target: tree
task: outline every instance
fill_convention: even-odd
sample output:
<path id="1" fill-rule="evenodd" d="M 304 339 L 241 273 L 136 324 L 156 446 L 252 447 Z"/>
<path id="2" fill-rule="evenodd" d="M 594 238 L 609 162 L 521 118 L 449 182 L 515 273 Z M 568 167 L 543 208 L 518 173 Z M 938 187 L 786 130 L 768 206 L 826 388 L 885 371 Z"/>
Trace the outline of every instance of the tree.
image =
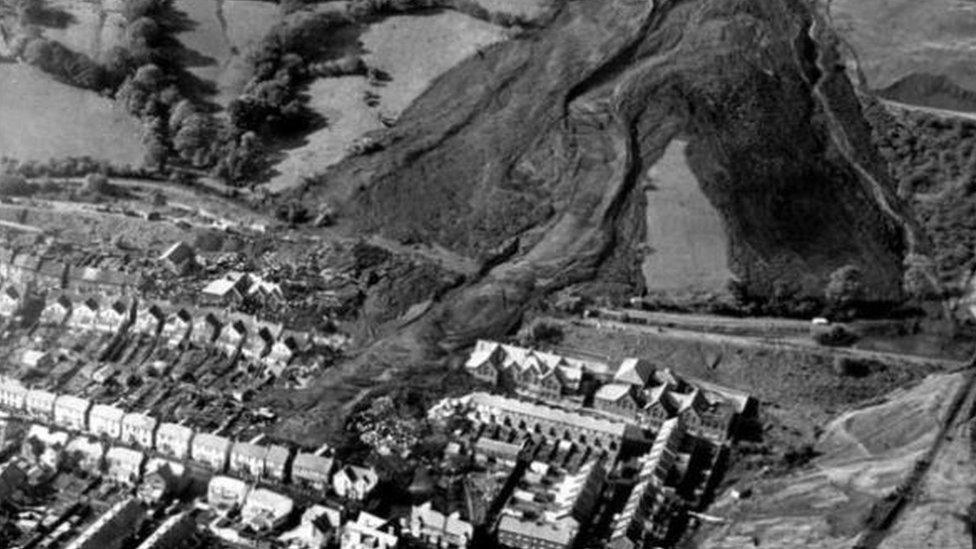
<path id="1" fill-rule="evenodd" d="M 215 121 L 208 115 L 196 113 L 190 115 L 180 123 L 179 128 L 173 139 L 173 147 L 182 159 L 196 166 L 201 167 L 210 163 L 212 146 L 217 136 L 217 129 Z"/>
<path id="2" fill-rule="evenodd" d="M 139 68 L 133 77 L 133 83 L 150 93 L 159 91 L 167 82 L 167 78 L 165 72 L 158 66 L 152 63 L 147 63 Z"/>
<path id="3" fill-rule="evenodd" d="M 161 29 L 157 23 L 152 19 L 148 17 L 141 17 L 130 24 L 126 32 L 125 40 L 125 44 L 132 58 L 141 63 L 147 63 L 152 61 L 156 54 L 156 47 L 163 34 Z"/>
<path id="4" fill-rule="evenodd" d="M 87 192 L 100 195 L 111 195 L 114 191 L 107 177 L 101 173 L 93 173 L 86 176 L 84 183 L 84 190 Z"/>
<path id="5" fill-rule="evenodd" d="M 828 302 L 835 307 L 844 308 L 849 307 L 863 298 L 863 276 L 860 269 L 852 265 L 846 265 L 834 271 L 830 276 L 829 281 L 825 290 L 825 296 Z"/>
<path id="6" fill-rule="evenodd" d="M 27 196 L 32 194 L 33 188 L 31 184 L 23 177 L 17 174 L 10 173 L 0 174 L 0 196 Z"/>
<path id="7" fill-rule="evenodd" d="M 183 99 L 176 104 L 171 110 L 169 120 L 168 122 L 170 131 L 174 133 L 179 131 L 184 121 L 192 115 L 197 114 L 197 109 L 189 99 Z"/>
<path id="8" fill-rule="evenodd" d="M 906 268 L 903 275 L 903 289 L 910 298 L 920 301 L 924 300 L 932 296 L 937 290 L 932 283 L 933 278 L 932 274 L 934 267 L 933 261 L 927 256 L 919 254 L 910 254 L 904 259 L 904 264 Z"/>
<path id="9" fill-rule="evenodd" d="M 145 120 L 143 139 L 142 141 L 145 148 L 143 163 L 148 168 L 160 172 L 165 171 L 167 160 L 170 150 L 166 132 L 166 123 L 162 118 L 156 117 L 150 117 Z"/>

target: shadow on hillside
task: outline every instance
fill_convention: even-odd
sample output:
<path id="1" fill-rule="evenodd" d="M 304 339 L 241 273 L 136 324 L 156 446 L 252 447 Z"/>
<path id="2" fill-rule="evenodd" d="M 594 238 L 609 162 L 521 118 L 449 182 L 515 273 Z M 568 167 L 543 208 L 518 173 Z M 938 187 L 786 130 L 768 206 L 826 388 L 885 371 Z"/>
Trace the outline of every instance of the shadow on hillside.
<path id="1" fill-rule="evenodd" d="M 48 5 L 39 5 L 29 10 L 26 16 L 26 22 L 30 24 L 42 27 L 57 29 L 64 29 L 78 21 L 75 16 L 61 7 Z"/>
<path id="2" fill-rule="evenodd" d="M 199 24 L 190 18 L 185 12 L 170 5 L 170 7 L 157 15 L 156 20 L 163 32 L 158 42 L 158 50 L 162 59 L 176 79 L 179 90 L 192 101 L 211 110 L 219 109 L 212 99 L 218 92 L 216 83 L 201 78 L 191 73 L 188 69 L 213 66 L 218 64 L 218 60 L 187 47 L 177 38 L 180 34 L 192 32 Z"/>

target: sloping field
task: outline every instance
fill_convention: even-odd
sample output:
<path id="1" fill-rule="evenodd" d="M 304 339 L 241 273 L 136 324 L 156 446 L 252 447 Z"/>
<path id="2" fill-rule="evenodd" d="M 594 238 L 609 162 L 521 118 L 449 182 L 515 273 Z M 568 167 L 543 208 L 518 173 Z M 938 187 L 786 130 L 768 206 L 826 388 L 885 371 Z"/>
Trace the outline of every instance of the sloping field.
<path id="1" fill-rule="evenodd" d="M 650 169 L 647 178 L 647 253 L 642 267 L 648 291 L 723 291 L 733 275 L 728 267 L 729 252 L 727 238 L 721 217 L 701 190 L 699 182 L 690 169 L 685 153 L 687 142 L 676 140 L 669 144 L 660 160 Z"/>
<path id="2" fill-rule="evenodd" d="M 61 43 L 70 49 L 85 54 L 94 59 L 99 59 L 106 51 L 122 42 L 125 31 L 125 21 L 118 9 L 118 2 L 105 0 L 101 1 L 59 0 L 51 2 L 51 6 L 71 15 L 73 22 L 64 28 L 45 28 L 43 32 L 46 37 Z"/>
<path id="3" fill-rule="evenodd" d="M 223 106 L 239 95 L 250 76 L 248 65 L 245 60 L 250 48 L 264 37 L 268 31 L 279 19 L 276 4 L 254 0 L 176 0 L 175 5 L 195 23 L 194 28 L 179 35 L 181 42 L 191 53 L 187 68 L 192 74 L 216 87 L 216 95 L 212 100 Z"/>
<path id="4" fill-rule="evenodd" d="M 713 548 L 774 547 L 785 549 L 813 548 L 836 549 L 853 547 L 863 526 L 863 519 L 875 500 L 891 492 L 910 472 L 932 442 L 940 419 L 946 412 L 953 395 L 963 382 L 962 374 L 930 376 L 913 389 L 893 392 L 885 403 L 843 415 L 829 425 L 818 449 L 825 453 L 802 472 L 759 483 L 751 499 L 739 502 L 726 498 L 711 508 L 710 513 L 729 519 L 729 523 L 703 535 L 700 546 Z M 946 532 L 959 532 L 962 528 L 954 528 L 940 534 L 945 544 L 903 544 L 890 537 L 883 546 L 902 549 L 926 547 L 963 547 L 957 542 L 969 539 Z M 897 523 L 916 532 L 922 525 L 905 516 Z M 937 518 L 943 524 L 955 521 L 950 514 Z M 972 473 L 971 462 L 957 475 Z M 928 540 L 935 540 L 935 533 L 930 531 Z M 931 494 L 932 499 L 941 499 L 941 494 Z M 923 525 L 932 529 L 931 521 Z"/>
<path id="5" fill-rule="evenodd" d="M 379 114 L 396 117 L 440 75 L 481 48 L 501 40 L 505 37 L 504 29 L 456 12 L 443 12 L 431 15 L 390 17 L 371 26 L 361 39 L 364 49 L 368 52 L 364 57 L 367 63 L 390 74 L 393 80 L 382 87 L 371 87 L 363 77 L 352 77 L 320 79 L 310 87 L 311 107 L 327 119 L 329 126 L 308 136 L 305 145 L 289 152 L 287 158 L 275 168 L 280 174 L 270 182 L 269 189 L 278 192 L 300 183 L 302 177 L 315 175 L 342 159 L 346 150 L 353 141 L 367 132 L 381 128 Z M 380 103 L 378 107 L 368 107 L 362 98 L 368 90 L 379 95 Z"/>
<path id="6" fill-rule="evenodd" d="M 37 70 L 24 65 L 0 64 L 0 155 L 23 159 L 43 160 L 71 156 L 89 156 L 119 164 L 139 165 L 143 152 L 140 143 L 141 129 L 137 121 L 115 106 L 113 102 L 92 92 L 79 89 L 60 83 Z"/>
<path id="7" fill-rule="evenodd" d="M 959 110 L 976 110 L 976 97 L 959 98 L 960 92 L 976 92 L 976 66 L 973 62 L 973 54 L 976 49 L 976 3 L 953 0 L 934 0 L 926 2 L 915 2 L 907 0 L 833 0 L 828 4 L 835 27 L 856 52 L 860 67 L 872 89 L 883 90 L 902 82 L 889 98 L 915 104 Z M 938 77 L 947 77 L 948 82 L 940 82 Z"/>

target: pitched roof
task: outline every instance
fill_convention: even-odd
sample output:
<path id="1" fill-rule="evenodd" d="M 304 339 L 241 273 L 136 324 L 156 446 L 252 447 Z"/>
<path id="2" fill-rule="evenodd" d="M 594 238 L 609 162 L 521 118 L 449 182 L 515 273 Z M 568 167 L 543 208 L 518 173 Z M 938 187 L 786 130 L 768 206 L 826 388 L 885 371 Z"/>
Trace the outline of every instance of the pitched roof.
<path id="1" fill-rule="evenodd" d="M 233 457 L 245 457 L 263 461 L 267 453 L 267 448 L 263 446 L 246 442 L 235 442 L 231 452 Z"/>
<path id="2" fill-rule="evenodd" d="M 330 473 L 334 465 L 334 460 L 328 457 L 307 453 L 298 453 L 295 458 L 292 465 L 293 476 L 297 472 L 304 474 L 304 470 L 315 471 L 322 475 L 326 475 Z"/>
<path id="3" fill-rule="evenodd" d="M 519 415 L 529 416 L 552 423 L 599 432 L 614 436 L 622 437 L 627 436 L 630 432 L 628 425 L 624 422 L 595 417 L 554 407 L 490 394 L 482 392 L 476 392 L 469 396 L 471 404 L 493 408 Z"/>
<path id="4" fill-rule="evenodd" d="M 460 537 L 471 537 L 473 534 L 473 524 L 460 519 L 457 513 L 446 515 L 433 509 L 430 501 L 418 506 L 412 506 L 411 518 L 419 520 L 424 524 L 433 526 L 441 530 L 449 535 Z"/>
<path id="5" fill-rule="evenodd" d="M 291 453 L 287 447 L 280 445 L 271 445 L 267 447 L 267 452 L 265 458 L 266 463 L 285 465 Z"/>
<path id="6" fill-rule="evenodd" d="M 609 383 L 600 387 L 595 394 L 594 398 L 596 399 L 614 402 L 629 394 L 632 386 L 627 384 L 617 383 Z"/>
<path id="7" fill-rule="evenodd" d="M 154 417 L 141 413 L 129 413 L 124 416 L 122 420 L 122 425 L 132 428 L 147 429 L 152 429 L 156 426 L 157 421 Z"/>
<path id="8" fill-rule="evenodd" d="M 95 418 L 95 417 L 109 421 L 116 421 L 121 422 L 123 418 L 126 414 L 124 410 L 114 406 L 102 404 L 95 404 L 92 408 L 89 414 L 91 418 Z"/>
<path id="9" fill-rule="evenodd" d="M 656 369 L 655 365 L 646 360 L 634 358 L 627 358 L 622 361 L 620 366 L 614 376 L 614 380 L 621 383 L 626 383 L 642 387 L 646 386 L 651 379 Z"/>
<path id="10" fill-rule="evenodd" d="M 167 249 L 158 259 L 172 262 L 176 264 L 180 264 L 192 259 L 195 255 L 195 249 L 184 241 L 178 241 Z"/>

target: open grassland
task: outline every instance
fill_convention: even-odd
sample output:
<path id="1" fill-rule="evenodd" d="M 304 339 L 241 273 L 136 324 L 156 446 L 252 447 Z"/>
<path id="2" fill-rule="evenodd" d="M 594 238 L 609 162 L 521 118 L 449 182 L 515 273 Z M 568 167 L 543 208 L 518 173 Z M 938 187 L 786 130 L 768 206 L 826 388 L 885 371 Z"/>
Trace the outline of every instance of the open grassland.
<path id="1" fill-rule="evenodd" d="M 140 127 L 137 121 L 121 110 L 108 98 L 58 82 L 36 69 L 24 65 L 0 64 L 0 155 L 21 159 L 43 160 L 73 156 L 86 156 L 119 164 L 139 165 L 143 153 L 140 141 Z"/>
<path id="2" fill-rule="evenodd" d="M 271 27 L 279 20 L 277 6 L 272 3 L 255 0 L 234 0 L 226 3 L 221 0 L 176 0 L 176 8 L 185 12 L 194 25 L 192 29 L 179 35 L 180 42 L 190 53 L 187 60 L 187 69 L 195 76 L 215 87 L 216 94 L 212 98 L 218 105 L 225 105 L 240 94 L 250 75 L 250 66 L 246 59 L 253 46 L 263 38 Z"/>
<path id="3" fill-rule="evenodd" d="M 119 3 L 107 0 L 86 2 L 77 0 L 55 0 L 50 6 L 70 15 L 71 22 L 63 28 L 46 27 L 43 31 L 45 36 L 60 43 L 74 51 L 85 54 L 93 59 L 101 59 L 104 53 L 116 46 L 121 45 L 124 37 L 126 23 L 119 10 Z"/>
<path id="4" fill-rule="evenodd" d="M 973 62 L 973 53 L 976 46 L 976 4 L 951 0 L 935 0 L 928 2 L 914 2 L 906 0 L 833 0 L 828 6 L 835 27 L 854 50 L 869 87 L 880 90 L 888 88 L 913 75 L 923 75 L 906 86 L 901 86 L 893 98 L 916 104 L 963 110 L 976 110 L 974 98 L 961 99 L 943 86 L 935 85 L 932 77 L 946 76 L 951 82 L 969 92 L 976 93 L 976 66 Z"/>
<path id="5" fill-rule="evenodd" d="M 393 79 L 382 87 L 371 87 L 364 77 L 351 77 L 320 79 L 310 87 L 311 107 L 328 120 L 326 127 L 309 135 L 301 146 L 290 151 L 284 161 L 275 168 L 280 173 L 270 182 L 269 189 L 278 192 L 300 183 L 302 178 L 320 173 L 343 158 L 349 145 L 367 132 L 381 128 L 380 113 L 395 118 L 439 76 L 480 49 L 505 38 L 506 32 L 501 28 L 456 12 L 442 12 L 424 16 L 394 16 L 372 25 L 361 37 L 365 61 L 371 66 L 389 73 Z M 368 106 L 363 99 L 367 90 L 379 95 L 379 104 L 375 107 Z"/>
<path id="6" fill-rule="evenodd" d="M 651 168 L 646 179 L 647 219 L 647 253 L 642 267 L 648 291 L 723 291 L 733 275 L 728 267 L 728 240 L 719 211 L 714 208 L 700 188 L 700 183 L 692 172 L 685 154 L 687 142 L 676 140 L 669 144 L 660 160 Z"/>

